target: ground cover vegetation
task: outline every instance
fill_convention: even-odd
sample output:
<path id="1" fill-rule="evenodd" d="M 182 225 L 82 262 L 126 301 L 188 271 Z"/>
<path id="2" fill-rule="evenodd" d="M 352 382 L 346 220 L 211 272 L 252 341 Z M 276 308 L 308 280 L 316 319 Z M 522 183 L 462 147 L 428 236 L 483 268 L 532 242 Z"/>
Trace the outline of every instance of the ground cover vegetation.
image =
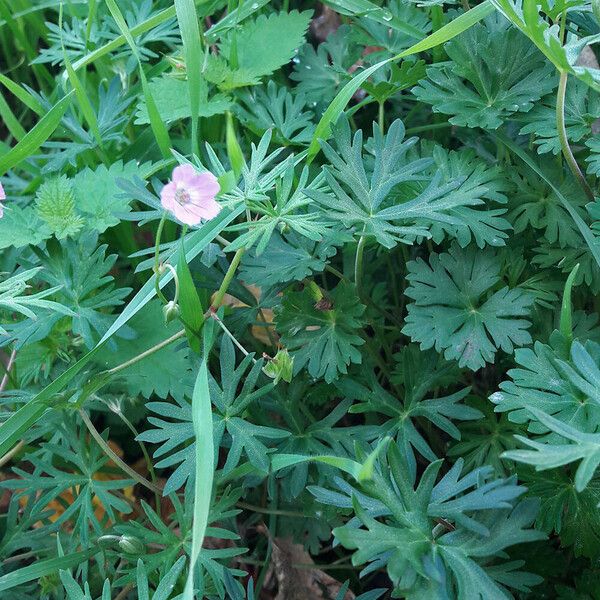
<path id="1" fill-rule="evenodd" d="M 0 597 L 13 600 L 322 599 L 337 600 L 385 598 L 483 600 L 521 598 L 600 599 L 600 302 L 600 69 L 594 43 L 600 40 L 600 2 L 577 0 L 327 0 L 323 3 L 296 0 L 0 0 Z"/>

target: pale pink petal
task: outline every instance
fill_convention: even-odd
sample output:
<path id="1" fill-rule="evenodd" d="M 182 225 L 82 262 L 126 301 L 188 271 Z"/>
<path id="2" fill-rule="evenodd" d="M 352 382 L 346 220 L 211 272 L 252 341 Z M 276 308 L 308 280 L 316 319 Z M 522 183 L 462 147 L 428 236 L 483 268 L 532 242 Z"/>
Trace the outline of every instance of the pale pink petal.
<path id="1" fill-rule="evenodd" d="M 194 186 L 194 179 L 198 174 L 192 165 L 187 164 L 183 164 L 178 166 L 174 168 L 172 175 L 172 180 L 180 187 L 185 187 L 186 189 Z"/>
<path id="2" fill-rule="evenodd" d="M 213 199 L 208 199 L 201 202 L 202 203 L 192 202 L 189 203 L 194 207 L 192 209 L 195 213 L 200 215 L 204 220 L 209 220 L 215 218 L 219 213 L 222 207 Z"/>
<path id="3" fill-rule="evenodd" d="M 169 182 L 162 188 L 161 193 L 161 204 L 165 209 L 170 211 L 174 211 L 174 207 L 178 204 L 175 199 L 175 194 L 177 189 L 177 185 L 173 182 Z"/>
<path id="4" fill-rule="evenodd" d="M 172 212 L 179 221 L 187 225 L 196 225 L 201 222 L 202 216 L 196 212 L 195 207 L 189 203 L 182 205 L 175 203 L 173 207 Z"/>
<path id="5" fill-rule="evenodd" d="M 2 185 L 0 182 L 0 201 L 1 201 L 6 199 L 6 195 Z"/>
<path id="6" fill-rule="evenodd" d="M 211 173 L 207 171 L 200 173 L 197 177 L 197 189 L 206 197 L 214 198 L 220 191 L 220 186 L 216 177 Z"/>

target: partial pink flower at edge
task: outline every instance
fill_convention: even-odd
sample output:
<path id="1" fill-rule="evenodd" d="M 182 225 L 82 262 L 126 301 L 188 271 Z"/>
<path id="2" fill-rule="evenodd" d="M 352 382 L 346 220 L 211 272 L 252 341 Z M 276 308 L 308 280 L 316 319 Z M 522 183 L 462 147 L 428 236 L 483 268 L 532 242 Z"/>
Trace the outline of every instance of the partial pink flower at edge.
<path id="1" fill-rule="evenodd" d="M 2 218 L 4 212 L 4 208 L 2 202 L 2 201 L 6 199 L 6 195 L 2 185 L 0 182 L 0 218 Z"/>
<path id="2" fill-rule="evenodd" d="M 197 225 L 203 220 L 207 221 L 217 216 L 222 208 L 216 201 L 215 197 L 221 189 L 216 177 L 211 173 L 207 171 L 199 173 L 189 163 L 175 167 L 173 171 L 172 180 L 164 186 L 161 192 L 161 205 L 170 212 L 181 222 L 188 225 Z"/>

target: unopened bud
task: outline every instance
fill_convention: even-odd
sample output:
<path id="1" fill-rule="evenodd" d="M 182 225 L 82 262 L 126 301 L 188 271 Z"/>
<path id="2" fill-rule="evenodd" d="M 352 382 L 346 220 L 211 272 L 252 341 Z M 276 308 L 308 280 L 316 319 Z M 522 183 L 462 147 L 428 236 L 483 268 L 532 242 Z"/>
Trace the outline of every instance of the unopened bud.
<path id="1" fill-rule="evenodd" d="M 145 547 L 143 543 L 137 538 L 129 535 L 122 535 L 118 543 L 119 547 L 125 552 L 129 554 L 141 554 L 145 551 Z"/>
<path id="2" fill-rule="evenodd" d="M 180 309 L 178 304 L 173 301 L 169 301 L 163 308 L 163 314 L 166 324 L 167 324 L 174 320 L 178 318 L 180 314 Z"/>
<path id="3" fill-rule="evenodd" d="M 278 351 L 275 357 L 267 362 L 262 371 L 268 376 L 274 379 L 274 383 L 277 384 L 281 379 L 288 383 L 291 382 L 293 375 L 293 359 L 288 352 L 285 348 Z"/>

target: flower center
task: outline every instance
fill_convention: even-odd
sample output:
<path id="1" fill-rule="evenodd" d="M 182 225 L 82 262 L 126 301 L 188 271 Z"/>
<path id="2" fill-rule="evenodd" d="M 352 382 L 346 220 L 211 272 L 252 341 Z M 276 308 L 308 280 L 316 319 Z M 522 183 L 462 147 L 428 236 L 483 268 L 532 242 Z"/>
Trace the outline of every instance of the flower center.
<path id="1" fill-rule="evenodd" d="M 184 189 L 186 188 L 177 188 L 175 194 L 175 201 L 181 205 L 184 205 L 190 201 L 190 197 L 189 193 Z"/>

